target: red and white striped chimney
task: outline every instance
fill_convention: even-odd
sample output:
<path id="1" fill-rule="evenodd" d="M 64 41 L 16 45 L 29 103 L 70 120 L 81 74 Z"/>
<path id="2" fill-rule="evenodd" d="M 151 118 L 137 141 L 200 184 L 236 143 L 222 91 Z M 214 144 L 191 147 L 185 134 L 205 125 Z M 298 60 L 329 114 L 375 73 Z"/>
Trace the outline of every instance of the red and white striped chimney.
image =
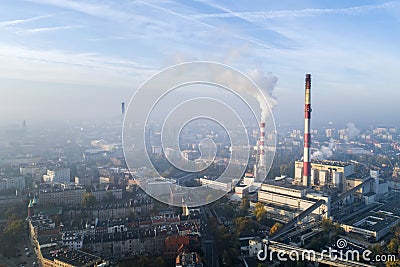
<path id="1" fill-rule="evenodd" d="M 259 147 L 260 154 L 259 157 L 259 161 L 258 166 L 265 166 L 265 122 L 261 122 L 260 125 L 260 130 Z"/>
<path id="2" fill-rule="evenodd" d="M 309 187 L 311 186 L 311 150 L 310 152 L 311 144 L 311 135 L 310 131 L 311 125 L 310 126 L 311 118 L 311 74 L 306 74 L 305 83 L 305 99 L 304 122 L 304 144 L 303 167 L 303 185 Z"/>

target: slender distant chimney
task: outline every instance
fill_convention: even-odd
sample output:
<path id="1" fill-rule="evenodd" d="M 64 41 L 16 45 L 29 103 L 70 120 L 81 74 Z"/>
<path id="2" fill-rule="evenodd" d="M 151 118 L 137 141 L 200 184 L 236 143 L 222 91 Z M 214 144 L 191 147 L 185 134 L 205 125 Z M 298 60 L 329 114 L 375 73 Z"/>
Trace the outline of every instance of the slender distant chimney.
<path id="1" fill-rule="evenodd" d="M 310 154 L 311 141 L 310 127 L 311 117 L 311 74 L 306 74 L 305 83 L 305 99 L 304 122 L 304 144 L 303 167 L 303 185 L 309 187 L 311 186 L 311 152 Z"/>
<path id="2" fill-rule="evenodd" d="M 123 116 L 125 112 L 125 102 L 122 102 L 121 105 L 121 110 Z"/>

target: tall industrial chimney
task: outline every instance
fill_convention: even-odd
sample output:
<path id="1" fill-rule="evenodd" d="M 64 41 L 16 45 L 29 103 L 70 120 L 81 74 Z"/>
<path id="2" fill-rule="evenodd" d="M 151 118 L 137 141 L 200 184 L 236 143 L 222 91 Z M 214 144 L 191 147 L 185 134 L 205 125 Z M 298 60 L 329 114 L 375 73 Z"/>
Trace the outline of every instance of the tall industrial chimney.
<path id="1" fill-rule="evenodd" d="M 311 114 L 311 74 L 306 74 L 305 83 L 305 99 L 304 122 L 304 144 L 303 167 L 303 185 L 311 188 L 311 152 L 310 154 L 311 140 L 310 128 Z"/>
<path id="2" fill-rule="evenodd" d="M 266 172 L 266 168 L 265 164 L 266 164 L 265 144 L 265 123 L 263 122 L 261 123 L 260 124 L 260 136 L 258 142 L 258 144 L 259 156 L 257 165 L 254 171 L 254 174 L 258 180 L 259 179 L 263 180 L 265 179 L 267 174 Z"/>
<path id="3" fill-rule="evenodd" d="M 258 165 L 259 167 L 264 166 L 265 166 L 265 124 L 266 123 L 262 122 L 260 124 L 260 131 L 259 146 L 259 150 L 260 156 Z"/>
<path id="4" fill-rule="evenodd" d="M 122 102 L 121 105 L 121 110 L 123 116 L 125 112 L 125 102 Z"/>

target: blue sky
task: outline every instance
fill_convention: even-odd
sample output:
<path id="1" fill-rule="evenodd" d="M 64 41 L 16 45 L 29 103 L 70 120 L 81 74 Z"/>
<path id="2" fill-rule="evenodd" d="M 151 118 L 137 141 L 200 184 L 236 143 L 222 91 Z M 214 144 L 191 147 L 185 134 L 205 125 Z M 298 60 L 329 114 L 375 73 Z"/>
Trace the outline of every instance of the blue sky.
<path id="1" fill-rule="evenodd" d="M 26 1 L 4 0 L 0 9 L 0 122 L 17 122 L 21 120 L 96 118 L 118 116 L 120 102 L 129 100 L 134 91 L 146 78 L 169 65 L 191 60 L 209 60 L 229 64 L 246 73 L 256 69 L 266 73 L 271 72 L 279 79 L 273 92 L 279 103 L 274 110 L 277 123 L 282 125 L 295 122 L 301 125 L 303 100 L 304 73 L 313 73 L 313 119 L 316 124 L 331 121 L 341 124 L 352 121 L 358 124 L 398 123 L 400 91 L 398 87 L 400 64 L 400 1 L 193 1 L 136 1 L 84 0 L 80 1 L 58 0 L 34 0 Z"/>

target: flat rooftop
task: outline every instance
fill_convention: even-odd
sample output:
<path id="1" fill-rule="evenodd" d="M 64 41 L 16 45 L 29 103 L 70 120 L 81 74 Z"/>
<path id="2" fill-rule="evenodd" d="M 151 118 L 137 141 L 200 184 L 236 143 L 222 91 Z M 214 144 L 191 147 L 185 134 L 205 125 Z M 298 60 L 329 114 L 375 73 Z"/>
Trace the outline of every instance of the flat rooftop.
<path id="1" fill-rule="evenodd" d="M 372 213 L 366 217 L 366 220 L 360 227 L 367 230 L 374 231 L 378 232 L 393 224 L 395 221 L 399 220 L 399 218 L 388 215 Z"/>
<path id="2" fill-rule="evenodd" d="M 101 258 L 97 256 L 81 251 L 65 251 L 62 253 L 60 253 L 55 256 L 55 259 L 59 260 L 65 263 L 68 263 L 74 266 L 86 266 L 86 264 L 90 264 L 91 263 L 93 264 L 101 260 Z"/>
<path id="3" fill-rule="evenodd" d="M 289 183 L 286 179 L 278 180 L 279 181 L 273 180 L 268 180 L 270 179 L 266 180 L 265 180 L 263 184 L 275 186 L 282 187 L 295 190 L 305 190 L 307 187 L 299 185 L 295 185 L 290 182 Z"/>
<path id="4" fill-rule="evenodd" d="M 371 231 L 379 231 L 387 227 L 393 223 L 397 220 L 400 220 L 400 206 L 397 204 L 400 203 L 400 194 L 397 193 L 393 195 L 388 199 L 386 203 L 377 205 L 371 210 L 365 213 L 363 213 L 353 217 L 344 223 L 348 225 L 353 225 L 365 219 L 366 222 L 356 227 Z"/>
<path id="5" fill-rule="evenodd" d="M 400 204 L 399 206 L 400 200 L 400 193 L 395 193 L 387 199 L 388 201 L 382 206 L 381 206 L 373 211 L 380 212 L 392 213 L 393 216 L 397 216 L 400 217 Z"/>
<path id="6" fill-rule="evenodd" d="M 340 161 L 326 160 L 312 159 L 311 162 L 313 164 L 319 164 L 333 166 L 344 167 L 349 166 L 354 164 L 351 164 L 353 163 Z M 301 163 L 303 162 L 299 160 L 295 162 L 301 162 Z"/>
<path id="7" fill-rule="evenodd" d="M 352 180 L 364 180 L 371 177 L 369 176 L 371 175 L 364 173 L 354 173 L 345 177 L 347 178 L 345 179 Z"/>

